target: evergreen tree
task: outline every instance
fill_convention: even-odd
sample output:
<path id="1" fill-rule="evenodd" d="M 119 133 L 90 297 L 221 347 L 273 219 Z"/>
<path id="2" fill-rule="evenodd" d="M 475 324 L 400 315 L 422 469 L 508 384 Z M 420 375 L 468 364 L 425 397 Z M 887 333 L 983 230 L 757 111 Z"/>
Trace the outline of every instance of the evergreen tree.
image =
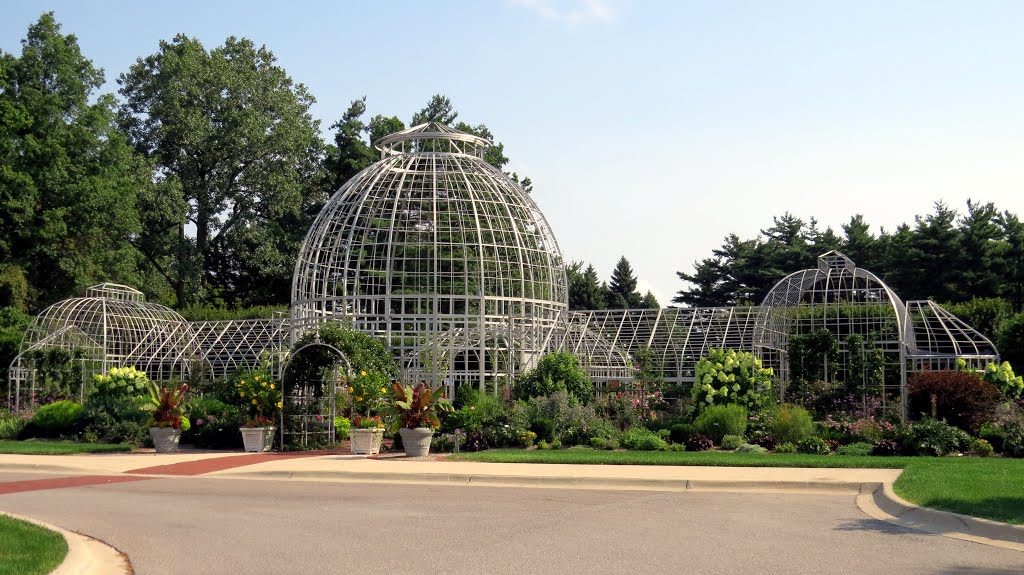
<path id="1" fill-rule="evenodd" d="M 637 279 L 628 260 L 623 255 L 616 265 L 612 273 L 606 296 L 608 309 L 631 309 L 641 307 L 642 297 L 637 290 Z"/>

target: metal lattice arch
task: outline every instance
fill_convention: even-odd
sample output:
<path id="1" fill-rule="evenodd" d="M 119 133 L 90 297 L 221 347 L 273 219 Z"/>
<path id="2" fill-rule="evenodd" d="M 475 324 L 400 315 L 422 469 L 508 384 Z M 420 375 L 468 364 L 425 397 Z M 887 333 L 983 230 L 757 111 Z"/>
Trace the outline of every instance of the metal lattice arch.
<path id="1" fill-rule="evenodd" d="M 533 366 L 567 309 L 566 277 L 558 244 L 540 209 L 516 182 L 483 160 L 490 141 L 429 122 L 383 138 L 376 143 L 382 158 L 353 177 L 330 198 L 310 229 L 299 254 L 293 278 L 291 320 L 292 338 L 319 322 L 337 320 L 384 339 L 402 363 L 405 377 L 471 383 L 481 389 Z"/>
<path id="2" fill-rule="evenodd" d="M 12 402 L 20 407 L 31 406 L 37 391 L 34 373 L 29 356 L 31 351 L 55 348 L 79 353 L 84 384 L 75 393 L 84 398 L 93 373 L 105 373 L 109 368 L 133 366 L 145 372 L 152 380 L 161 381 L 187 378 L 195 361 L 202 361 L 203 354 L 197 342 L 192 325 L 170 308 L 146 301 L 141 292 L 128 286 L 107 283 L 86 288 L 85 296 L 60 301 L 43 310 L 28 327 L 18 354 L 11 364 Z"/>
<path id="3" fill-rule="evenodd" d="M 817 330 L 826 329 L 838 340 L 840 370 L 852 364 L 854 354 L 863 354 L 866 348 L 880 351 L 883 359 L 880 385 L 883 399 L 900 397 L 905 406 L 907 373 L 927 369 L 953 369 L 958 358 L 976 367 L 998 359 L 998 353 L 991 341 L 932 301 L 915 300 L 904 303 L 892 289 L 871 272 L 857 267 L 853 261 L 837 250 L 819 256 L 817 268 L 792 273 L 777 283 L 762 301 L 758 323 L 754 335 L 754 351 L 765 364 L 773 368 L 782 384 L 783 397 L 792 370 L 790 350 L 793 337 L 808 335 Z M 850 349 L 851 335 L 862 343 L 860 349 Z"/>

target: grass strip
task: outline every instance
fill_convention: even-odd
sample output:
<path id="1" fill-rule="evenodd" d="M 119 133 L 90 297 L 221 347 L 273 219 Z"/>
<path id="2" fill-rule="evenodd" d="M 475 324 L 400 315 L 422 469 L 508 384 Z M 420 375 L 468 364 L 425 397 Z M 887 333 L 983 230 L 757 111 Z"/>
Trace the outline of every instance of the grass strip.
<path id="1" fill-rule="evenodd" d="M 0 515 L 0 575 L 45 575 L 53 571 L 64 559 L 68 551 L 67 543 L 60 534 L 29 523 L 6 516 Z"/>
<path id="2" fill-rule="evenodd" d="M 47 455 L 85 454 L 102 453 L 125 452 L 131 451 L 134 447 L 128 444 L 81 443 L 64 440 L 51 441 L 47 440 L 31 440 L 19 441 L 1 440 L 0 445 L 0 454 Z"/>
<path id="3" fill-rule="evenodd" d="M 1016 524 L 1024 524 L 1024 460 L 1000 458 L 951 458 L 924 458 L 910 463 L 894 484 L 893 488 L 897 495 L 910 502 L 926 507 Z"/>
<path id="4" fill-rule="evenodd" d="M 894 491 L 901 497 L 917 505 L 1016 524 L 1024 524 L 1024 459 L 944 457 L 892 457 L 789 454 L 743 454 L 721 451 L 683 452 L 604 451 L 572 448 L 564 450 L 496 450 L 450 455 L 449 460 L 507 463 L 710 466 L 733 467 L 873 468 L 905 469 L 894 485 Z"/>

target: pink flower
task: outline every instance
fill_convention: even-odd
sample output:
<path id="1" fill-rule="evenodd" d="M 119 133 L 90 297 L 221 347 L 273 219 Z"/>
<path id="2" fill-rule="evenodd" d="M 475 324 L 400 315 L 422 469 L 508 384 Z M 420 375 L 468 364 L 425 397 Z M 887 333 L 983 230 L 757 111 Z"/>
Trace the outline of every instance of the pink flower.
<path id="1" fill-rule="evenodd" d="M 200 418 L 196 420 L 196 424 L 197 426 L 201 426 L 205 424 L 205 420 L 201 418 Z"/>

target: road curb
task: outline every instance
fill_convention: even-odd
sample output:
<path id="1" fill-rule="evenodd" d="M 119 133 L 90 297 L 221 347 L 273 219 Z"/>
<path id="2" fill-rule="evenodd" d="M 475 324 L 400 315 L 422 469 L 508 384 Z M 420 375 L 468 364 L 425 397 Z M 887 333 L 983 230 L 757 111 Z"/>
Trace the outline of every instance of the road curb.
<path id="1" fill-rule="evenodd" d="M 68 552 L 64 560 L 50 575 L 133 575 L 134 571 L 126 555 L 116 549 L 99 540 L 74 532 L 31 518 L 0 511 L 2 515 L 27 522 L 58 533 L 63 536 L 68 546 Z"/>
<path id="2" fill-rule="evenodd" d="M 909 502 L 896 495 L 891 484 L 885 482 L 872 492 L 858 496 L 857 502 L 862 511 L 875 518 L 904 527 L 924 532 L 987 545 L 1024 552 L 1024 527 L 1001 522 L 922 507 Z"/>
<path id="3" fill-rule="evenodd" d="M 58 465 L 42 464 L 8 463 L 4 463 L 3 470 L 11 472 L 15 471 L 33 473 L 77 474 L 78 475 L 83 474 L 83 469 L 80 467 Z M 105 472 L 103 473 L 116 474 L 116 472 Z"/>
<path id="4" fill-rule="evenodd" d="M 581 489 L 613 489 L 667 491 L 681 492 L 690 491 L 745 491 L 835 494 L 859 494 L 876 490 L 882 484 L 873 482 L 807 481 L 708 480 L 573 476 L 530 476 L 460 473 L 357 472 L 339 470 L 324 471 L 253 470 L 240 472 L 221 472 L 205 476 L 213 478 L 258 479 L 280 480 L 285 479 L 318 481 L 404 483 L 474 486 L 502 486 Z"/>

